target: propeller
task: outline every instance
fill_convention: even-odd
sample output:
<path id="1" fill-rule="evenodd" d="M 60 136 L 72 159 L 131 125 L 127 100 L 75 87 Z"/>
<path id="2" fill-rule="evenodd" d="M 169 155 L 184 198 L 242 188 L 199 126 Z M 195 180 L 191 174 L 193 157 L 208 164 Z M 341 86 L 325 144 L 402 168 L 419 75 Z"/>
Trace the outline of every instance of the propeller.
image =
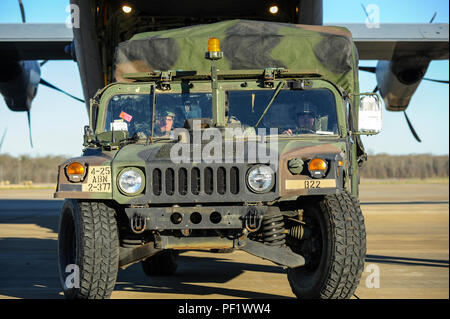
<path id="1" fill-rule="evenodd" d="M 45 80 L 41 78 L 40 79 L 39 84 L 46 86 L 64 94 L 74 99 L 83 103 L 85 101 L 72 95 L 68 93 Z M 26 19 L 24 6 L 22 2 L 22 0 L 18 0 L 19 5 L 21 14 L 22 22 L 22 23 L 26 23 Z M 29 130 L 30 142 L 32 148 L 33 144 L 31 130 L 31 117 L 30 110 L 28 110 L 27 113 L 28 124 Z M 45 65 L 48 61 L 49 60 L 45 60 L 39 63 L 39 68 Z M 2 143 L 6 132 L 6 130 L 2 138 Z"/>
<path id="2" fill-rule="evenodd" d="M 434 14 L 429 22 L 429 24 L 433 23 L 434 20 L 437 14 L 436 10 L 434 13 Z"/>
<path id="3" fill-rule="evenodd" d="M 18 0 L 20 8 L 22 20 L 22 23 L 26 23 L 25 12 L 23 4 L 21 0 Z"/>
<path id="4" fill-rule="evenodd" d="M 0 152 L 6 135 L 7 129 L 7 127 L 4 132 L 0 141 Z"/>
<path id="5" fill-rule="evenodd" d="M 404 109 L 403 113 L 407 122 L 408 126 L 414 137 L 418 142 L 422 142 L 420 138 L 413 127 L 411 122 L 408 117 L 405 110 Z M 372 73 L 376 73 L 376 67 L 363 66 L 359 66 L 359 70 Z M 440 83 L 449 84 L 449 80 L 442 80 L 427 78 L 422 78 L 422 80 L 430 81 Z M 370 19 L 369 15 L 364 5 L 361 2 L 361 5 L 366 16 Z M 434 14 L 431 19 L 429 23 L 433 22 L 438 12 L 434 12 Z M 379 89 L 378 85 L 377 85 L 372 92 L 376 93 Z"/>
<path id="6" fill-rule="evenodd" d="M 406 113 L 406 111 L 403 111 L 405 118 L 410 129 L 413 135 L 418 142 L 422 142 L 412 125 Z M 359 70 L 372 73 L 376 73 L 376 67 L 363 66 L 359 66 Z M 422 78 L 422 80 L 430 81 L 439 83 L 448 84 L 449 84 L 449 80 L 442 80 L 427 78 Z M 373 93 L 377 92 L 379 90 L 378 86 L 376 86 L 373 91 Z M 435 13 L 431 21 L 431 23 L 434 19 L 436 15 L 436 13 Z"/>
<path id="7" fill-rule="evenodd" d="M 27 113 L 28 124 L 29 130 L 30 144 L 33 149 L 33 144 L 31 130 L 31 119 L 30 110 L 28 110 Z"/>
<path id="8" fill-rule="evenodd" d="M 376 73 L 376 67 L 363 66 L 359 66 L 359 70 L 362 71 L 373 73 Z M 421 79 L 423 80 L 435 82 L 446 84 L 449 84 L 449 80 L 442 80 L 438 79 L 426 78 L 425 77 Z"/>
<path id="9" fill-rule="evenodd" d="M 404 109 L 403 113 L 407 122 L 409 128 L 415 139 L 420 143 L 422 142 L 420 138 L 412 125 L 412 124 L 407 115 L 405 110 Z M 378 86 L 376 86 L 372 92 L 375 93 L 379 90 Z"/>
<path id="10" fill-rule="evenodd" d="M 410 129 L 413 135 L 418 142 L 421 142 L 421 140 L 416 132 L 413 127 L 406 113 L 406 111 L 403 111 L 405 118 Z"/>
<path id="11" fill-rule="evenodd" d="M 31 132 L 31 120 L 30 111 L 28 108 L 27 113 L 28 124 L 29 130 L 30 144 L 33 149 L 32 135 Z M 21 0 L 18 0 L 21 14 L 22 22 L 22 23 L 26 23 L 25 11 L 24 6 Z M 44 63 L 39 64 L 42 66 L 43 64 Z M 6 131 L 6 129 L 4 134 L 5 136 Z M 2 141 L 3 143 L 3 140 L 4 136 L 3 136 Z"/>
<path id="12" fill-rule="evenodd" d="M 41 84 L 48 87 L 56 90 L 76 100 L 80 102 L 85 103 L 85 101 L 84 100 L 74 96 L 63 90 L 57 87 L 52 84 L 41 78 L 40 80 L 40 84 Z"/>
<path id="13" fill-rule="evenodd" d="M 449 84 L 449 80 L 443 80 L 433 79 L 427 78 L 423 78 L 423 80 L 425 80 L 435 82 L 447 84 Z"/>

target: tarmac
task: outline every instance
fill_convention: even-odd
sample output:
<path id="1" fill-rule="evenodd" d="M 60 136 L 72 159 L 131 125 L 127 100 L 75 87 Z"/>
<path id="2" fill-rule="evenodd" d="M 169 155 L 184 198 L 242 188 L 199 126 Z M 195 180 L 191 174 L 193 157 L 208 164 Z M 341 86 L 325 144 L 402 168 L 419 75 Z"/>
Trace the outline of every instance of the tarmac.
<path id="1" fill-rule="evenodd" d="M 353 298 L 368 299 L 449 299 L 449 187 L 448 182 L 439 184 L 361 184 L 361 205 L 366 224 L 367 238 L 367 253 L 363 275 Z M 212 253 L 208 251 L 190 251 L 181 253 L 177 272 L 171 277 L 145 277 L 140 264 L 136 264 L 124 270 L 120 270 L 112 299 L 291 299 L 295 297 L 289 286 L 284 269 L 272 263 L 250 255 L 242 251 L 235 251 L 231 253 Z M 32 190 L 0 190 L 0 298 L 31 298 L 47 299 L 64 298 L 60 286 L 57 265 L 57 228 L 62 201 L 52 199 L 52 190 Z"/>

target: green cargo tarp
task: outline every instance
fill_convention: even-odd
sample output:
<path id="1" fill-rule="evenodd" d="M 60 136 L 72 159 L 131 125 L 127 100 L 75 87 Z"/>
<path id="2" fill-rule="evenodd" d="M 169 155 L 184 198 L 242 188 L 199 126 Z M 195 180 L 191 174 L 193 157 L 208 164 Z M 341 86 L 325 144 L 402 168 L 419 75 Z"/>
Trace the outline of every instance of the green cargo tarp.
<path id="1" fill-rule="evenodd" d="M 123 74 L 129 73 L 176 70 L 206 72 L 210 71 L 210 61 L 205 58 L 209 38 L 214 37 L 220 39 L 220 47 L 224 54 L 224 58 L 218 61 L 219 70 L 250 70 L 281 67 L 294 71 L 319 73 L 325 78 L 340 86 L 349 93 L 353 93 L 357 87 L 356 80 L 357 65 L 358 61 L 356 48 L 353 43 L 351 34 L 347 29 L 340 27 L 329 27 L 243 20 L 232 20 L 212 24 L 187 27 L 162 31 L 137 34 L 129 40 L 119 44 L 116 51 L 115 60 L 115 76 L 117 81 L 125 81 Z"/>

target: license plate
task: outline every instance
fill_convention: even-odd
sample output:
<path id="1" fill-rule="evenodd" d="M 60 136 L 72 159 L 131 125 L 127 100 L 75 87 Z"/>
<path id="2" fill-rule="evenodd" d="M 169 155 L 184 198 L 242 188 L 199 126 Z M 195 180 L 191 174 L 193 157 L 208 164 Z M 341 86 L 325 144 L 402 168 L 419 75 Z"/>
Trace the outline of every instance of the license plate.
<path id="1" fill-rule="evenodd" d="M 332 179 L 327 179 L 325 180 L 286 180 L 285 187 L 287 190 L 292 189 L 312 189 L 327 188 L 331 188 L 336 187 L 336 180 Z"/>
<path id="2" fill-rule="evenodd" d="M 90 166 L 88 170 L 87 178 L 86 182 L 82 184 L 82 192 L 111 192 L 111 170 L 110 166 Z"/>

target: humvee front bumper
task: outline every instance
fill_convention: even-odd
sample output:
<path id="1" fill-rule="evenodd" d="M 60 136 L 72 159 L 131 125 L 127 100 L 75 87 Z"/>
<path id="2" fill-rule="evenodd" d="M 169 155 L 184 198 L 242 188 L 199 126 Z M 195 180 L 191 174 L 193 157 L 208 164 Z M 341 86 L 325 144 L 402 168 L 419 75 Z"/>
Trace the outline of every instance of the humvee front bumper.
<path id="1" fill-rule="evenodd" d="M 125 208 L 125 211 L 130 221 L 132 230 L 140 229 L 138 231 L 153 230 L 157 230 L 161 231 L 166 230 L 221 229 L 241 229 L 252 226 L 255 222 L 251 219 L 261 218 L 269 208 L 268 206 L 218 206 L 210 207 L 206 206 L 182 207 L 173 206 L 171 207 L 133 208 Z"/>

